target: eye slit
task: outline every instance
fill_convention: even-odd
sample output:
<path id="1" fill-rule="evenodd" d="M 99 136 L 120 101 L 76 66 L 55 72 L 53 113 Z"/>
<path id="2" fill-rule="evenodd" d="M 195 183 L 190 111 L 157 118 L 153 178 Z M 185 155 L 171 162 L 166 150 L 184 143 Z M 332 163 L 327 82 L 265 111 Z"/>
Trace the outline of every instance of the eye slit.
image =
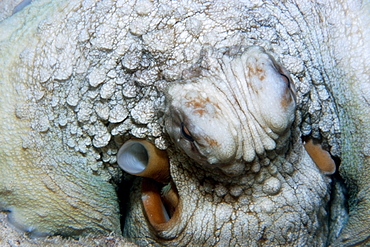
<path id="1" fill-rule="evenodd" d="M 193 142 L 194 142 L 194 140 L 186 126 L 185 126 L 183 122 L 181 122 L 181 132 L 182 134 L 188 141 Z"/>
<path id="2" fill-rule="evenodd" d="M 289 89 L 291 88 L 291 83 L 289 77 L 282 73 L 279 74 L 283 77 L 283 79 L 286 83 Z"/>
<path id="3" fill-rule="evenodd" d="M 291 79 L 285 74 L 284 73 L 280 73 L 280 74 L 283 78 L 283 79 L 286 83 L 288 88 L 290 91 L 293 98 L 296 103 L 297 101 L 296 96 L 296 92 L 294 84 L 291 83 Z"/>

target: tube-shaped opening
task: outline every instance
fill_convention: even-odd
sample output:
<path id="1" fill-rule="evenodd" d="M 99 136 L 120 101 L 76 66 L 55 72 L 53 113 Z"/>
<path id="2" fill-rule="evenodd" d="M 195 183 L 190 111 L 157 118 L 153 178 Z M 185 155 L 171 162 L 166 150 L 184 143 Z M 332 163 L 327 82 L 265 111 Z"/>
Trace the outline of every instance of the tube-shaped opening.
<path id="1" fill-rule="evenodd" d="M 120 149 L 117 155 L 117 162 L 120 167 L 125 171 L 131 174 L 138 174 L 144 171 L 148 165 L 148 161 L 149 159 L 147 150 L 143 144 L 137 141 L 132 141 L 130 142 L 126 142 Z"/>
<path id="2" fill-rule="evenodd" d="M 171 229 L 174 225 L 178 223 L 180 212 L 180 201 L 177 189 L 170 177 L 169 161 L 166 151 L 160 150 L 148 141 L 140 139 L 131 139 L 125 143 L 120 149 L 117 155 L 117 163 L 122 169 L 130 174 L 143 177 L 141 187 L 142 197 L 142 206 L 147 219 L 159 236 L 162 232 Z"/>
<path id="3" fill-rule="evenodd" d="M 142 179 L 142 198 L 143 208 L 147 218 L 152 227 L 158 232 L 165 231 L 172 228 L 178 222 L 179 218 L 179 198 L 178 193 L 173 183 L 169 183 L 169 184 L 165 186 L 150 179 Z"/>
<path id="4" fill-rule="evenodd" d="M 307 139 L 305 142 L 304 146 L 307 152 L 311 158 L 317 166 L 321 171 L 322 172 L 327 175 L 332 175 L 334 174 L 336 170 L 336 166 L 335 162 L 328 151 L 324 150 L 321 145 L 317 140 L 311 139 Z"/>
<path id="5" fill-rule="evenodd" d="M 168 183 L 170 178 L 169 163 L 168 157 L 166 151 L 160 150 L 154 146 L 155 145 L 148 141 L 140 139 L 131 139 L 124 144 L 120 149 L 117 155 L 117 162 L 120 167 L 125 171 L 133 175 L 150 178 L 158 182 L 164 183 Z"/>

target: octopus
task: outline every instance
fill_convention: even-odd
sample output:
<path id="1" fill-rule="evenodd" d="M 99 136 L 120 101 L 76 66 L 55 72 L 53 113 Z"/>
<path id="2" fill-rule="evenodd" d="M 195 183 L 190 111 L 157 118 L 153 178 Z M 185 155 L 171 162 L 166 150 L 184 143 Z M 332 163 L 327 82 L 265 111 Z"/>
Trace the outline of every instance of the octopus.
<path id="1" fill-rule="evenodd" d="M 370 4 L 359 1 L 297 2 L 251 1 L 227 3 L 220 1 L 102 1 L 77 0 L 68 2 L 41 0 L 33 1 L 2 2 L 4 9 L 0 16 L 0 61 L 3 69 L 0 75 L 0 148 L 0 204 L 2 228 L 0 239 L 1 245 L 11 245 L 5 234 L 17 230 L 11 236 L 26 245 L 32 243 L 81 244 L 94 242 L 119 244 L 131 242 L 140 246 L 199 246 L 342 246 L 363 245 L 370 242 L 369 143 L 370 62 L 368 48 L 370 36 L 368 31 Z"/>

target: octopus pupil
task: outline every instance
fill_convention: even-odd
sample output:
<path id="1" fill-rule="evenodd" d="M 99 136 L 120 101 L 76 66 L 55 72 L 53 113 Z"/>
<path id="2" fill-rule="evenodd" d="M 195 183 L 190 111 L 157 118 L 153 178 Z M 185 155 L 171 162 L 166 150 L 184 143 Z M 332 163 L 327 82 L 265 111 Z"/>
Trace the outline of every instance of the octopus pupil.
<path id="1" fill-rule="evenodd" d="M 286 77 L 286 75 L 281 73 L 280 75 L 283 76 L 285 81 L 286 81 L 288 88 L 290 88 L 290 79 L 289 79 L 287 75 Z"/>
<path id="2" fill-rule="evenodd" d="M 181 132 L 184 137 L 188 140 L 192 142 L 194 142 L 194 140 L 189 131 L 186 127 L 182 121 L 181 123 Z"/>

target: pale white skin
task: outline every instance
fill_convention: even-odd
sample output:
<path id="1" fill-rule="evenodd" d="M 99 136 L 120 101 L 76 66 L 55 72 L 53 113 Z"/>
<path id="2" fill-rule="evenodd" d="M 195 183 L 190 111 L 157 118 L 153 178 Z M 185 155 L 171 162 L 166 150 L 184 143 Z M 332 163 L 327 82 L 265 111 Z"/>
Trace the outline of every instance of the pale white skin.
<path id="1" fill-rule="evenodd" d="M 1 137 L 0 206 L 8 212 L 13 224 L 23 231 L 39 234 L 83 235 L 92 232 L 120 232 L 118 205 L 115 188 L 109 181 L 117 181 L 121 174 L 115 162 L 118 147 L 129 137 L 147 138 L 159 148 L 168 150 L 171 160 L 171 174 L 178 188 L 182 202 L 189 210 L 183 211 L 180 225 L 164 233 L 175 241 L 164 240 L 151 228 L 142 212 L 140 201 L 140 185 L 133 188 L 131 208 L 124 234 L 141 243 L 206 244 L 236 244 L 237 238 L 255 244 L 266 244 L 266 236 L 271 245 L 287 243 L 294 245 L 324 242 L 327 236 L 323 217 L 328 191 L 328 179 L 320 173 L 302 148 L 300 136 L 311 136 L 322 140 L 330 152 L 341 159 L 340 171 L 350 189 L 351 203 L 349 222 L 339 234 L 347 218 L 339 201 L 339 211 L 332 214 L 343 218 L 337 228 L 333 230 L 331 240 L 350 245 L 364 241 L 369 235 L 369 214 L 370 201 L 368 193 L 370 145 L 368 140 L 370 117 L 368 103 L 370 99 L 369 80 L 370 56 L 368 51 L 370 18 L 368 1 L 350 1 L 249 1 L 171 1 L 59 1 L 39 0 L 32 3 L 0 23 L 0 56 L 2 67 L 0 78 Z M 172 144 L 164 130 L 162 115 L 157 113 L 163 111 L 167 86 L 183 79 L 183 73 L 198 63 L 203 51 L 210 48 L 216 51 L 237 46 L 246 47 L 256 45 L 263 47 L 290 71 L 292 80 L 297 88 L 297 126 L 292 124 L 291 133 L 275 150 L 267 151 L 268 158 L 246 167 L 244 157 L 259 157 L 266 146 L 261 145 L 248 155 L 241 150 L 243 162 L 231 169 L 204 169 Z M 229 119 L 228 126 L 235 126 L 240 119 Z M 221 62 L 220 57 L 207 56 Z M 214 76 L 205 75 L 205 82 Z M 311 223 L 301 225 L 301 219 Z M 8 244 L 6 233 L 2 239 Z M 234 158 L 227 155 L 231 164 Z"/>
<path id="2" fill-rule="evenodd" d="M 198 78 L 176 84 L 170 87 L 168 94 L 170 108 L 166 125 L 167 131 L 175 142 L 191 157 L 198 162 L 215 166 L 238 166 L 242 162 L 252 162 L 256 156 L 264 154 L 266 150 L 275 150 L 277 138 L 286 138 L 290 133 L 289 128 L 294 119 L 295 105 L 293 85 L 289 76 L 274 60 L 259 47 L 252 47 L 243 53 L 233 57 L 225 56 L 218 61 L 210 61 L 210 69 L 201 74 Z"/>
<path id="3" fill-rule="evenodd" d="M 277 245 L 324 245 L 327 240 L 327 225 L 319 223 L 327 220 L 324 206 L 327 200 L 328 190 L 324 189 L 330 180 L 321 174 L 303 148 L 296 135 L 292 138 L 290 129 L 294 119 L 296 106 L 293 86 L 290 82 L 289 75 L 277 62 L 260 47 L 250 47 L 232 55 L 223 54 L 218 51 L 207 52 L 202 58 L 203 62 L 192 67 L 195 73 L 188 72 L 192 78 L 176 82 L 169 88 L 167 97 L 168 111 L 166 115 L 166 130 L 176 145 L 198 164 L 184 162 L 186 158 L 177 153 L 177 157 L 172 156 L 172 177 L 180 195 L 179 214 L 163 230 L 146 231 L 151 228 L 150 224 L 142 226 L 134 224 L 142 217 L 148 217 L 142 212 L 138 203 L 140 191 L 136 190 L 133 195 L 124 230 L 125 235 L 142 245 L 153 243 L 176 245 L 188 244 L 193 245 L 242 245 L 255 246 L 261 244 L 268 246 Z M 287 200 L 291 206 L 288 210 L 283 210 L 282 203 Z M 304 186 L 292 187 L 292 181 L 297 181 Z M 313 199 L 309 201 L 302 200 L 301 193 Z M 208 231 L 208 227 L 216 227 L 217 231 Z M 307 183 L 309 179 L 315 179 L 315 184 Z M 186 187 L 181 181 L 186 178 Z M 289 146 L 293 142 L 294 150 Z M 304 171 L 309 172 L 308 178 Z M 194 233 L 189 236 L 187 232 Z"/>

